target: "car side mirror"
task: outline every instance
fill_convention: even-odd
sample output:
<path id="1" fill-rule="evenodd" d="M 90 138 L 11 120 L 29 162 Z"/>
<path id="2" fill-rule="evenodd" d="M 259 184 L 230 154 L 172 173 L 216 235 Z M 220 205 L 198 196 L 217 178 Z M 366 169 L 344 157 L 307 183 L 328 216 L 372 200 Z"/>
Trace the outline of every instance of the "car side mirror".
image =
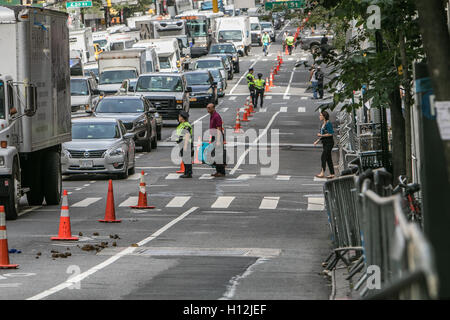
<path id="1" fill-rule="evenodd" d="M 186 91 L 190 93 L 191 91 L 192 93 L 192 87 L 188 87 L 187 86 Z"/>
<path id="2" fill-rule="evenodd" d="M 25 115 L 29 116 L 33 116 L 36 113 L 37 109 L 37 87 L 33 86 L 34 85 L 30 85 L 28 86 L 27 87 L 27 94 L 26 107 L 24 111 Z"/>

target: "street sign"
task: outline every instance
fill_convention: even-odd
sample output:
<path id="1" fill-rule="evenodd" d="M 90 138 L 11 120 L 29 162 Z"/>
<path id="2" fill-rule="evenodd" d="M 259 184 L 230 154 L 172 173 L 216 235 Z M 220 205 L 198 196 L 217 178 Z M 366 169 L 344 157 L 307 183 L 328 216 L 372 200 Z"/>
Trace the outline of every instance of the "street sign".
<path id="1" fill-rule="evenodd" d="M 296 1 L 286 1 L 266 2 L 265 5 L 265 10 L 269 10 L 281 8 L 282 9 L 298 9 L 303 7 L 304 5 L 304 0 L 300 0 Z"/>
<path id="2" fill-rule="evenodd" d="M 74 8 L 79 8 L 92 7 L 92 1 L 78 1 L 76 2 L 68 2 L 66 3 L 66 7 L 67 9 Z"/>

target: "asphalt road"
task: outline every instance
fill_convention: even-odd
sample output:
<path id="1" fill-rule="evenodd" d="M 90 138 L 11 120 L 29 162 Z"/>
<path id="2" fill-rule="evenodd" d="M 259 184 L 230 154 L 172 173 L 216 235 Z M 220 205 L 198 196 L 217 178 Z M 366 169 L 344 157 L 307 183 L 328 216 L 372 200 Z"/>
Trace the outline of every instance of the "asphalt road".
<path id="1" fill-rule="evenodd" d="M 92 176 L 64 177 L 63 186 L 69 193 L 70 217 L 73 236 L 82 233 L 78 242 L 51 242 L 50 237 L 58 233 L 60 206 L 27 207 L 25 202 L 18 220 L 7 222 L 9 248 L 22 251 L 9 254 L 11 262 L 21 265 L 15 270 L 0 270 L 0 299 L 296 299 L 328 299 L 330 292 L 329 282 L 321 275 L 321 262 L 326 258 L 331 246 L 327 217 L 323 206 L 322 181 L 313 177 L 320 171 L 321 146 L 312 147 L 319 125 L 317 106 L 307 89 L 308 71 L 304 67 L 294 68 L 296 59 L 307 59 L 308 55 L 299 48 L 290 56 L 283 56 L 284 62 L 270 92 L 266 94 L 264 106 L 243 126 L 247 133 L 247 144 L 236 145 L 235 134 L 226 135 L 230 160 L 225 178 L 210 178 L 213 168 L 206 165 L 194 165 L 193 179 L 178 179 L 178 163 L 171 163 L 171 138 L 177 122 L 166 121 L 163 130 L 163 140 L 157 149 L 149 153 L 139 152 L 137 156 L 137 173 L 126 180 L 113 180 L 116 215 L 123 222 L 115 224 L 103 224 L 96 221 L 104 216 L 109 176 Z M 228 83 L 227 93 L 217 108 L 228 130 L 234 128 L 237 108 L 242 108 L 248 95 L 245 73 L 250 66 L 267 77 L 275 63 L 281 40 L 271 45 L 268 57 L 263 56 L 261 47 L 253 47 L 249 56 L 241 58 L 241 73 Z M 127 206 L 136 204 L 141 169 L 145 172 L 149 202 L 155 209 L 138 211 Z M 209 127 L 209 116 L 204 108 L 190 110 L 191 123 L 195 122 L 195 135 Z M 84 251 L 80 248 L 88 244 L 94 245 L 107 242 L 103 250 Z M 52 250 L 72 253 L 66 258 L 52 258 Z M 263 145 L 256 149 L 250 142 L 259 142 Z M 112 239 L 109 235 L 118 235 L 120 239 Z M 258 158 L 250 164 L 249 157 Z M 248 129 L 256 129 L 253 136 Z"/>

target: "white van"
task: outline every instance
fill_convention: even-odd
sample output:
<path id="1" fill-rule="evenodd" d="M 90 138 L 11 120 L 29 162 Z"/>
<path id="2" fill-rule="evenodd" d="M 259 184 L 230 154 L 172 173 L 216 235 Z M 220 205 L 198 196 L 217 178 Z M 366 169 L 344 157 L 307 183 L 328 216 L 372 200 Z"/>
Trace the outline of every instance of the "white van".
<path id="1" fill-rule="evenodd" d="M 136 34 L 135 32 L 120 32 L 116 33 L 113 33 L 109 35 L 108 40 L 108 46 L 110 51 L 121 50 L 132 48 L 135 43 L 140 39 Z"/>
<path id="2" fill-rule="evenodd" d="M 251 43 L 253 44 L 257 44 L 258 46 L 262 46 L 262 30 L 259 19 L 258 17 L 251 16 L 250 18 L 251 38 Z"/>
<path id="3" fill-rule="evenodd" d="M 249 16 L 238 16 L 236 17 L 227 17 L 218 19 L 217 24 L 216 41 L 219 43 L 225 42 L 229 42 L 233 43 L 241 56 L 246 55 L 250 52 L 251 48 L 250 20 Z"/>
<path id="4" fill-rule="evenodd" d="M 140 41 L 134 44 L 132 49 L 138 48 L 142 48 L 146 49 L 146 53 L 145 57 L 146 63 L 146 72 L 159 72 L 160 70 L 160 66 L 157 52 L 153 44 L 149 43 L 145 43 L 142 41 Z"/>
<path id="5" fill-rule="evenodd" d="M 160 72 L 181 72 L 182 70 L 181 52 L 178 43 L 177 39 L 175 37 L 170 39 L 166 38 L 156 39 L 142 40 L 136 43 L 133 47 L 139 48 L 140 47 L 152 47 L 155 49 L 158 56 Z"/>
<path id="6" fill-rule="evenodd" d="M 92 35 L 93 42 L 94 44 L 98 44 L 100 48 L 104 51 L 109 51 L 108 42 L 109 33 L 105 31 L 96 31 L 98 32 L 93 32 Z"/>

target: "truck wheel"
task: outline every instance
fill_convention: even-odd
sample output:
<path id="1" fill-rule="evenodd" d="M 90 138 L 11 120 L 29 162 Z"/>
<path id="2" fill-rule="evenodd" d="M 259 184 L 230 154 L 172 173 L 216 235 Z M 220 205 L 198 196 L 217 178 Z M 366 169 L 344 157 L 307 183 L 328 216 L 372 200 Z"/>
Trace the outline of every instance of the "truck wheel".
<path id="1" fill-rule="evenodd" d="M 44 164 L 45 168 L 44 169 L 45 179 L 46 180 L 42 179 L 42 187 L 47 205 L 57 205 L 60 203 L 62 187 L 61 167 L 60 158 L 61 160 L 60 153 L 55 151 L 50 151 L 52 152 L 48 152 L 44 158 L 45 163 Z"/>
<path id="2" fill-rule="evenodd" d="M 18 216 L 19 208 L 20 195 L 19 193 L 21 185 L 21 181 L 19 168 L 18 164 L 14 160 L 13 169 L 12 185 L 10 185 L 8 190 L 9 196 L 5 198 L 0 199 L 0 204 L 4 206 L 5 208 L 6 220 L 16 220 Z"/>
<path id="3" fill-rule="evenodd" d="M 31 169 L 26 171 L 30 173 L 30 190 L 27 194 L 27 200 L 29 205 L 32 206 L 38 205 L 42 205 L 42 203 L 44 198 L 44 194 L 41 185 L 41 157 L 36 157 L 30 165 Z"/>

